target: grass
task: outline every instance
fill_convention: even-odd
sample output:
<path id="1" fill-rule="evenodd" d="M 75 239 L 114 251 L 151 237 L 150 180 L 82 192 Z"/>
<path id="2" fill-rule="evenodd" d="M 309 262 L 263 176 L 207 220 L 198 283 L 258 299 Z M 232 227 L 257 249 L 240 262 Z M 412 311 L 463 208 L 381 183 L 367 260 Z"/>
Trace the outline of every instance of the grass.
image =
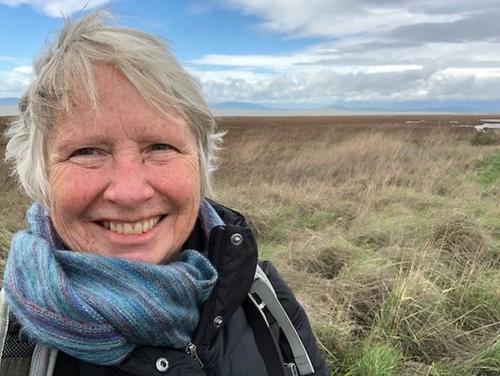
<path id="1" fill-rule="evenodd" d="M 14 180 L 9 177 L 8 170 L 4 163 L 0 163 L 0 190 L 1 188 L 0 201 L 0 278 L 2 274 L 4 264 L 10 244 L 13 233 L 19 229 L 24 227 L 24 215 L 29 201 L 19 190 Z M 0 117 L 0 130 L 3 130 L 9 118 L 5 118 Z M 4 140 L 0 138 L 0 155 L 4 156 Z"/>
<path id="2" fill-rule="evenodd" d="M 500 152 L 493 154 L 488 156 L 481 160 L 477 164 L 477 178 L 479 182 L 485 186 L 489 186 L 492 185 L 500 180 Z"/>
<path id="3" fill-rule="evenodd" d="M 332 375 L 389 375 L 480 376 L 499 375 L 500 366 L 500 145 L 493 143 L 479 143 L 474 128 L 451 127 L 447 116 L 426 117 L 423 124 L 405 124 L 411 117 L 388 117 L 288 118 L 223 118 L 218 122 L 228 133 L 215 183 L 218 200 L 244 213 L 258 238 L 261 256 L 274 262 L 307 310 Z M 22 227 L 24 210 L 28 203 L 7 176 L 5 166 L 0 166 L 2 179 L 0 243 L 4 258 L 13 232 Z M 470 124 L 480 118 L 462 117 L 461 122 Z"/>
<path id="4" fill-rule="evenodd" d="M 395 348 L 389 344 L 379 343 L 369 344 L 371 343 L 366 343 L 352 366 L 352 369 L 346 374 L 349 376 L 363 376 L 367 375 L 376 376 L 397 376 L 403 356 L 402 352 Z"/>
<path id="5" fill-rule="evenodd" d="M 500 246 L 499 163 L 500 147 L 496 144 L 478 143 L 475 129 L 444 126 L 446 119 L 428 119 L 423 127 L 404 124 L 401 118 L 345 118 L 332 119 L 243 119 L 223 119 L 221 125 L 228 130 L 226 147 L 216 181 L 218 199 L 248 215 L 267 257 L 275 262 L 307 310 L 333 375 L 491 375 L 500 373 L 498 346 L 500 338 Z"/>

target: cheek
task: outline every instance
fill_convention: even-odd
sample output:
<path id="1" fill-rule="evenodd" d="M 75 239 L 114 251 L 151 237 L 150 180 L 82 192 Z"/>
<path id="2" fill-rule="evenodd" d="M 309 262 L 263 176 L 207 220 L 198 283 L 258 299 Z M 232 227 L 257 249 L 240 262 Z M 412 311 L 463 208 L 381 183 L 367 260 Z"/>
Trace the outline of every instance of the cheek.
<path id="1" fill-rule="evenodd" d="M 184 232 L 190 230 L 196 220 L 198 213 L 200 198 L 200 181 L 197 164 L 192 162 L 190 163 L 183 161 L 183 162 L 164 170 L 163 172 L 158 171 L 157 187 L 157 191 L 162 195 L 169 205 L 176 209 L 177 214 L 175 218 L 175 224 L 178 236 L 183 236 Z"/>
<path id="2" fill-rule="evenodd" d="M 167 181 L 165 187 L 165 196 L 181 204 L 189 205 L 192 202 L 199 201 L 200 191 L 198 185 L 198 180 L 194 179 L 179 177 L 178 179 L 174 179 Z"/>
<path id="3" fill-rule="evenodd" d="M 52 215 L 66 217 L 76 214 L 84 210 L 95 198 L 99 191 L 100 181 L 99 174 L 83 174 L 77 169 L 66 166 L 59 168 L 54 168 L 50 171 L 49 178 L 49 196 Z"/>
<path id="4" fill-rule="evenodd" d="M 166 198 L 176 201 L 180 203 L 198 202 L 200 197 L 200 179 L 197 161 L 191 160 L 178 161 L 164 168 L 153 172 L 153 178 L 156 182 L 157 190 L 163 193 Z"/>

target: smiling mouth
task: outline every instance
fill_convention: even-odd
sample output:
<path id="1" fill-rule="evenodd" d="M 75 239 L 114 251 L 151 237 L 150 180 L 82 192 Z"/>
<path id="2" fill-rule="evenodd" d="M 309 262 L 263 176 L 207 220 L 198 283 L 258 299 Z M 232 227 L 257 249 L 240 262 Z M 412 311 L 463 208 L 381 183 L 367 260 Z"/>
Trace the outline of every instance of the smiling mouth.
<path id="1" fill-rule="evenodd" d="M 165 216 L 156 216 L 147 219 L 135 222 L 109 221 L 102 221 L 98 223 L 107 229 L 113 232 L 120 234 L 132 235 L 137 234 L 141 234 L 149 231 L 159 223 Z"/>

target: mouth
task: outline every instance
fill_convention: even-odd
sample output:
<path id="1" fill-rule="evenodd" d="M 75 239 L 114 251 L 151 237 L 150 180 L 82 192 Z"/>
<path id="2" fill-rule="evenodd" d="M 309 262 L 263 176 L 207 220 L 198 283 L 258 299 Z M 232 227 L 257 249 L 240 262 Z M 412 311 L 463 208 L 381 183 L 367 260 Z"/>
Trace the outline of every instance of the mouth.
<path id="1" fill-rule="evenodd" d="M 114 221 L 102 221 L 98 222 L 100 225 L 114 233 L 129 235 L 135 235 L 144 233 L 148 232 L 156 226 L 166 215 L 159 215 L 142 220 L 134 222 Z"/>

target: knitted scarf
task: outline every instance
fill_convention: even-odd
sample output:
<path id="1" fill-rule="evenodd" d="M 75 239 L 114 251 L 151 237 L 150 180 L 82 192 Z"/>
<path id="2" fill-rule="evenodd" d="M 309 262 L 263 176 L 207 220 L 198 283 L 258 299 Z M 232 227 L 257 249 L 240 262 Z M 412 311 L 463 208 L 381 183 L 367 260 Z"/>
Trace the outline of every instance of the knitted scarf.
<path id="1" fill-rule="evenodd" d="M 40 344 L 59 349 L 72 356 L 95 364 L 110 365 L 119 363 L 138 345 L 144 345 L 183 348 L 189 343 L 199 321 L 200 307 L 210 294 L 217 279 L 217 272 L 206 257 L 196 250 L 184 249 L 177 258 L 164 265 L 157 265 L 66 250 L 54 229 L 47 213 L 40 204 L 34 204 L 27 212 L 28 229 L 17 233 L 13 239 L 5 271 L 3 286 L 10 309 L 19 321 L 28 337 Z M 200 215 L 203 230 L 207 235 L 213 227 L 223 222 L 208 202 L 202 201 Z"/>

